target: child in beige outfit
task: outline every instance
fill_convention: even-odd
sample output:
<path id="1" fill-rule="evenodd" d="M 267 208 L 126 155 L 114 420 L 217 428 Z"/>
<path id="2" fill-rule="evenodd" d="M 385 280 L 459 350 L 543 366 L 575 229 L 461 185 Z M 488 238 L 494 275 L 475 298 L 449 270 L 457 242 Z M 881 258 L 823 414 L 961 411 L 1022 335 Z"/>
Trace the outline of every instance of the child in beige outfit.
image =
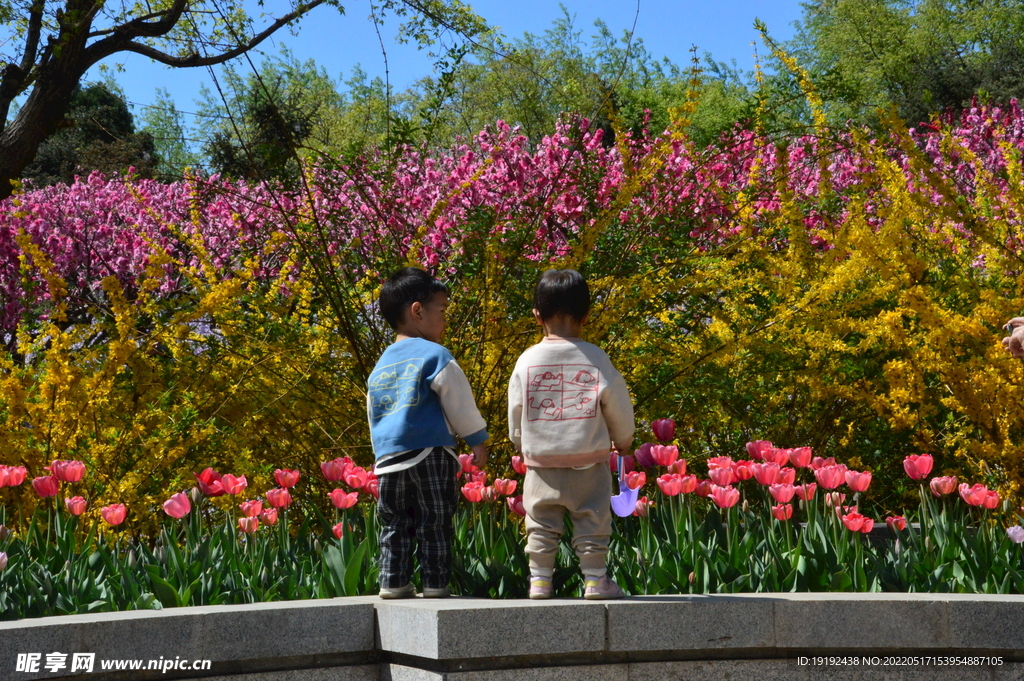
<path id="1" fill-rule="evenodd" d="M 509 385 L 509 435 L 528 466 L 523 489 L 523 501 L 526 512 L 527 548 L 531 569 L 530 598 L 549 598 L 552 592 L 551 583 L 559 541 L 564 531 L 564 515 L 568 511 L 574 527 L 573 545 L 585 578 L 585 599 L 620 598 L 624 592 L 607 576 L 606 561 L 611 530 L 611 476 L 607 463 L 612 448 L 627 456 L 632 444 L 634 428 L 632 405 L 625 381 L 601 349 L 578 338 L 589 312 L 590 298 L 586 280 L 575 270 L 550 270 L 544 273 L 535 290 L 535 317 L 545 330 L 545 339 L 525 351 L 518 360 Z"/>

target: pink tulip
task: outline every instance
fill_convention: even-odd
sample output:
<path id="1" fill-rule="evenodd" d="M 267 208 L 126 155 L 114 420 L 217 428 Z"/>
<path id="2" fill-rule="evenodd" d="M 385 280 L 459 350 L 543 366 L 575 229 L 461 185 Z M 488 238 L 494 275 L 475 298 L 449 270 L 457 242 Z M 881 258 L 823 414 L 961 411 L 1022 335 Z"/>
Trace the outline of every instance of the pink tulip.
<path id="1" fill-rule="evenodd" d="M 379 481 L 375 479 L 369 481 L 364 485 L 363 490 L 368 493 L 376 499 L 379 498 Z"/>
<path id="2" fill-rule="evenodd" d="M 798 499 L 806 501 L 813 499 L 817 488 L 816 482 L 795 486 L 795 494 Z"/>
<path id="3" fill-rule="evenodd" d="M 798 468 L 805 468 L 809 466 L 812 460 L 812 448 L 808 447 L 800 447 L 789 450 L 789 460 L 793 467 Z"/>
<path id="4" fill-rule="evenodd" d="M 646 474 L 641 471 L 634 471 L 626 474 L 625 479 L 626 484 L 629 489 L 634 490 L 643 487 L 646 482 Z"/>
<path id="5" fill-rule="evenodd" d="M 478 482 L 482 484 L 482 485 L 486 485 L 487 479 L 487 472 L 483 470 L 477 470 L 472 472 L 465 474 L 465 478 L 467 482 Z"/>
<path id="6" fill-rule="evenodd" d="M 856 492 L 863 492 L 867 490 L 871 482 L 872 474 L 869 472 L 857 472 L 848 470 L 845 474 L 845 480 L 850 489 Z"/>
<path id="7" fill-rule="evenodd" d="M 788 450 L 783 448 L 774 448 L 769 449 L 764 452 L 764 460 L 767 462 L 773 462 L 777 464 L 781 467 L 789 463 L 789 459 Z"/>
<path id="8" fill-rule="evenodd" d="M 957 478 L 954 476 L 947 476 L 943 477 L 937 477 L 932 479 L 929 484 L 933 496 L 940 497 L 954 492 L 957 488 Z"/>
<path id="9" fill-rule="evenodd" d="M 714 468 L 733 468 L 735 464 L 733 459 L 728 456 L 720 456 L 716 457 L 712 457 L 707 460 L 707 465 L 709 469 Z"/>
<path id="10" fill-rule="evenodd" d="M 526 513 L 523 501 L 523 496 L 521 495 L 511 496 L 506 498 L 506 502 L 510 510 L 521 517 L 525 517 Z"/>
<path id="11" fill-rule="evenodd" d="M 255 500 L 251 500 L 240 503 L 239 507 L 244 517 L 257 517 L 263 508 L 262 502 Z"/>
<path id="12" fill-rule="evenodd" d="M 793 508 L 791 504 L 785 503 L 771 507 L 772 514 L 777 520 L 783 521 L 791 519 L 793 514 Z"/>
<path id="13" fill-rule="evenodd" d="M 771 495 L 777 503 L 786 503 L 790 502 L 795 494 L 795 486 L 791 484 L 773 484 L 768 488 Z"/>
<path id="14" fill-rule="evenodd" d="M 659 488 L 665 496 L 675 496 L 681 493 L 683 484 L 683 476 L 675 474 L 667 474 L 659 477 L 656 481 Z"/>
<path id="15" fill-rule="evenodd" d="M 751 479 L 754 475 L 751 465 L 755 462 L 743 460 L 745 461 L 738 461 L 732 469 L 737 480 L 744 481 Z"/>
<path id="16" fill-rule="evenodd" d="M 283 488 L 290 488 L 296 485 L 301 475 L 299 470 L 280 469 L 276 469 L 274 473 L 274 478 L 278 485 Z"/>
<path id="17" fill-rule="evenodd" d="M 258 517 L 263 525 L 272 526 L 276 524 L 278 519 L 278 509 L 272 507 L 261 510 L 261 511 Z"/>
<path id="18" fill-rule="evenodd" d="M 995 509 L 999 505 L 1000 499 L 1000 495 L 995 491 L 986 491 L 986 495 L 982 505 L 987 509 Z"/>
<path id="19" fill-rule="evenodd" d="M 474 463 L 474 454 L 462 454 L 458 456 L 462 473 L 472 473 L 480 470 Z"/>
<path id="20" fill-rule="evenodd" d="M 77 482 L 81 480 L 85 474 L 86 468 L 83 462 L 75 460 L 54 460 L 51 464 L 51 470 L 55 478 L 62 482 Z"/>
<path id="21" fill-rule="evenodd" d="M 746 443 L 745 447 L 749 456 L 756 461 L 763 461 L 765 452 L 773 448 L 772 442 L 768 441 L 762 441 L 759 440 Z"/>
<path id="22" fill-rule="evenodd" d="M 463 496 L 469 501 L 473 503 L 480 502 L 483 498 L 483 484 L 479 482 L 468 482 L 461 489 Z"/>
<path id="23" fill-rule="evenodd" d="M 656 420 L 651 423 L 651 427 L 656 439 L 662 442 L 673 441 L 675 429 L 675 423 L 672 419 L 666 418 Z"/>
<path id="24" fill-rule="evenodd" d="M 21 485 L 27 477 L 27 469 L 23 466 L 7 466 L 7 486 L 14 487 Z"/>
<path id="25" fill-rule="evenodd" d="M 716 485 L 723 487 L 730 485 L 737 480 L 733 467 L 709 467 L 708 475 L 712 482 Z"/>
<path id="26" fill-rule="evenodd" d="M 493 486 L 498 493 L 504 496 L 508 496 L 513 495 L 517 487 L 517 481 L 510 479 L 503 479 L 499 478 L 494 481 Z"/>
<path id="27" fill-rule="evenodd" d="M 7 465 L 0 465 L 0 488 L 7 486 L 8 478 Z"/>
<path id="28" fill-rule="evenodd" d="M 834 457 L 823 458 L 821 457 L 813 457 L 810 466 L 813 470 L 817 470 L 823 467 L 828 466 L 837 465 Z"/>
<path id="29" fill-rule="evenodd" d="M 710 480 L 698 480 L 697 485 L 694 491 L 695 495 L 700 497 L 709 498 L 711 497 L 713 484 Z"/>
<path id="30" fill-rule="evenodd" d="M 925 478 L 931 471 L 933 467 L 933 456 L 926 454 L 920 455 L 910 455 L 905 458 L 903 464 L 905 470 L 908 476 L 914 480 L 919 480 Z"/>
<path id="31" fill-rule="evenodd" d="M 55 496 L 59 490 L 59 482 L 53 475 L 47 476 L 37 477 L 32 480 L 32 486 L 36 493 L 41 497 L 45 498 Z"/>
<path id="32" fill-rule="evenodd" d="M 342 538 L 344 531 L 344 526 L 341 521 L 332 528 L 332 532 L 335 537 L 340 540 Z"/>
<path id="33" fill-rule="evenodd" d="M 682 476 L 686 476 L 686 469 L 687 463 L 685 459 L 679 459 L 667 467 L 667 472 L 671 474 L 676 474 Z"/>
<path id="34" fill-rule="evenodd" d="M 711 497 L 715 504 L 722 508 L 728 508 L 733 506 L 738 502 L 740 495 L 738 490 L 730 486 L 724 486 L 712 485 L 711 492 Z"/>
<path id="35" fill-rule="evenodd" d="M 328 495 L 332 503 L 336 508 L 343 509 L 350 508 L 356 504 L 359 496 L 358 492 L 352 492 L 348 493 L 341 489 L 333 489 Z"/>
<path id="36" fill-rule="evenodd" d="M 513 469 L 517 474 L 521 475 L 525 475 L 527 471 L 527 467 L 521 456 L 513 456 L 511 460 L 511 464 Z"/>
<path id="37" fill-rule="evenodd" d="M 907 526 L 907 521 L 905 517 L 901 516 L 889 516 L 885 521 L 890 530 L 894 532 L 905 530 Z"/>
<path id="38" fill-rule="evenodd" d="M 814 471 L 817 482 L 822 488 L 830 490 L 838 487 L 845 482 L 845 474 L 847 470 L 846 466 L 840 464 L 838 465 L 824 466 Z"/>
<path id="39" fill-rule="evenodd" d="M 854 512 L 841 516 L 842 522 L 847 529 L 851 531 L 860 532 L 864 524 L 868 519 L 858 513 Z"/>
<path id="40" fill-rule="evenodd" d="M 845 500 L 846 496 L 844 493 L 833 492 L 825 494 L 825 500 L 826 506 L 839 508 Z"/>
<path id="41" fill-rule="evenodd" d="M 649 510 L 653 504 L 645 495 L 637 500 L 633 515 L 640 517 L 647 517 L 649 513 Z"/>
<path id="42" fill-rule="evenodd" d="M 775 481 L 778 484 L 795 484 L 796 469 L 789 467 L 781 467 Z"/>
<path id="43" fill-rule="evenodd" d="M 115 526 L 120 524 L 125 520 L 127 510 L 125 504 L 119 503 L 106 506 L 101 508 L 100 513 L 103 520 L 111 526 Z"/>
<path id="44" fill-rule="evenodd" d="M 73 496 L 75 497 L 67 498 L 64 500 L 68 511 L 73 515 L 77 516 L 83 514 L 87 507 L 87 503 L 86 499 L 80 496 Z"/>
<path id="45" fill-rule="evenodd" d="M 1007 536 L 1016 544 L 1024 543 L 1024 529 L 1019 525 L 1014 525 L 1006 529 Z"/>
<path id="46" fill-rule="evenodd" d="M 221 483 L 221 474 L 208 467 L 201 473 L 197 474 L 193 473 L 194 477 L 196 478 L 199 489 L 206 497 L 219 497 L 226 493 Z"/>
<path id="47" fill-rule="evenodd" d="M 257 530 L 259 526 L 259 521 L 258 517 L 247 517 L 238 517 L 238 523 L 239 527 L 244 533 L 251 534 Z"/>
<path id="48" fill-rule="evenodd" d="M 170 516 L 176 519 L 180 519 L 189 513 L 191 509 L 191 504 L 187 495 L 183 493 L 176 493 L 163 503 L 163 510 Z"/>
<path id="49" fill-rule="evenodd" d="M 266 492 L 267 501 L 270 505 L 276 508 L 285 508 L 291 505 L 292 498 L 287 488 L 272 488 Z"/>
<path id="50" fill-rule="evenodd" d="M 681 486 L 680 493 L 687 494 L 694 492 L 698 486 L 698 480 L 696 476 L 691 474 L 692 475 L 681 475 Z"/>
<path id="51" fill-rule="evenodd" d="M 0 551 L 0 572 L 7 568 L 8 562 L 8 557 L 6 552 Z"/>
<path id="52" fill-rule="evenodd" d="M 348 469 L 344 475 L 344 480 L 347 485 L 354 489 L 361 489 L 366 483 L 369 478 L 369 474 L 363 467 L 353 466 Z"/>
<path id="53" fill-rule="evenodd" d="M 651 457 L 656 465 L 667 467 L 674 463 L 678 457 L 678 448 L 675 446 L 654 445 L 651 449 Z"/>
<path id="54" fill-rule="evenodd" d="M 975 506 L 980 506 L 985 503 L 988 493 L 988 489 L 983 485 L 979 483 L 971 486 L 966 483 L 962 483 L 959 487 L 959 492 L 964 501 L 970 505 Z"/>
<path id="55" fill-rule="evenodd" d="M 499 496 L 497 490 L 492 486 L 484 486 L 481 490 L 481 496 L 483 501 L 492 502 L 496 500 Z"/>
<path id="56" fill-rule="evenodd" d="M 780 469 L 779 465 L 773 462 L 768 463 L 756 463 L 751 465 L 755 480 L 760 484 L 767 486 L 775 483 Z"/>
<path id="57" fill-rule="evenodd" d="M 652 450 L 655 445 L 652 443 L 644 443 L 634 451 L 636 463 L 645 468 L 653 468 L 656 464 L 652 456 Z"/>
<path id="58" fill-rule="evenodd" d="M 225 474 L 221 476 L 220 482 L 224 490 L 227 494 L 234 495 L 240 494 L 247 486 L 247 481 L 244 475 L 237 477 L 231 474 Z"/>
<path id="59" fill-rule="evenodd" d="M 346 456 L 323 462 L 320 465 L 321 471 L 327 481 L 334 482 L 343 480 L 346 473 L 353 464 L 352 459 Z"/>
<path id="60" fill-rule="evenodd" d="M 866 534 L 870 533 L 873 528 L 874 520 L 870 518 L 865 517 L 862 523 L 860 530 L 862 533 Z"/>

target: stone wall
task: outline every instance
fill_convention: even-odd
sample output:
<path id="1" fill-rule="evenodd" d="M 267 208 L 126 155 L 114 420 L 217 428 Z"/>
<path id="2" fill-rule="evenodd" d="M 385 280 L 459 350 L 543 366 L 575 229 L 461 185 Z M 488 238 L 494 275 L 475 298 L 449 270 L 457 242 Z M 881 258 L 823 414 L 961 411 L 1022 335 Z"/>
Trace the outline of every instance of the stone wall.
<path id="1" fill-rule="evenodd" d="M 1024 596 L 936 594 L 753 594 L 729 596 L 646 596 L 602 603 L 572 599 L 501 601 L 463 598 L 386 601 L 371 597 L 69 616 L 0 623 L 0 681 L 85 677 L 96 680 L 201 678 L 244 681 L 502 681 L 506 679 L 584 681 L 778 679 L 1024 680 Z M 93 672 L 70 672 L 73 653 L 95 653 Z M 38 672 L 17 671 L 18 655 L 40 654 Z M 143 668 L 137 671 L 101 669 L 112 660 L 140 660 Z M 67 654 L 66 667 L 51 672 L 44 668 L 50 653 Z M 180 661 L 210 660 L 209 669 L 181 669 Z M 162 669 L 145 669 L 153 659 Z"/>

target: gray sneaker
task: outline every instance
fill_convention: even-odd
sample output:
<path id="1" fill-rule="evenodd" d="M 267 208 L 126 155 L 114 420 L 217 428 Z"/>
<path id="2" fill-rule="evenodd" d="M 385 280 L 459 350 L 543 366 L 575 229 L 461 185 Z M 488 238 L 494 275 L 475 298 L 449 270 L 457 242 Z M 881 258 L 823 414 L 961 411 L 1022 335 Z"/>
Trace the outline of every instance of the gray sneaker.
<path id="1" fill-rule="evenodd" d="M 439 588 L 424 587 L 423 592 L 423 598 L 447 598 L 451 596 L 449 586 L 437 587 Z"/>
<path id="2" fill-rule="evenodd" d="M 382 587 L 379 592 L 379 597 L 383 599 L 392 599 L 411 598 L 416 596 L 415 586 L 410 582 L 401 587 L 391 588 Z"/>
<path id="3" fill-rule="evenodd" d="M 584 598 L 588 600 L 598 600 L 619 599 L 625 596 L 624 591 L 606 575 L 599 579 L 586 579 Z"/>

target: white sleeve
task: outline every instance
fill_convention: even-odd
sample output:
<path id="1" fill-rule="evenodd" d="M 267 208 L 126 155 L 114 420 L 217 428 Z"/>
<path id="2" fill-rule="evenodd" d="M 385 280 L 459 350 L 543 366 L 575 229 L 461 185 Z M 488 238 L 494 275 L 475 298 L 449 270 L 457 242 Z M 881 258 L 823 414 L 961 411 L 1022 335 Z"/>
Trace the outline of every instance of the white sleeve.
<path id="1" fill-rule="evenodd" d="M 611 367 L 611 371 L 606 374 L 607 386 L 600 398 L 602 413 L 608 428 L 609 435 L 613 443 L 619 446 L 628 446 L 632 443 L 635 429 L 633 408 L 627 385 L 624 379 L 618 371 Z"/>
<path id="2" fill-rule="evenodd" d="M 468 379 L 454 358 L 436 375 L 431 383 L 431 387 L 438 395 L 444 414 L 455 434 L 464 439 L 471 447 L 487 440 L 486 424 L 477 407 Z"/>
<path id="3" fill-rule="evenodd" d="M 522 437 L 521 424 L 523 408 L 523 393 L 521 377 L 519 373 L 517 364 L 516 368 L 513 372 L 510 381 L 508 391 L 508 416 L 509 436 L 517 451 L 521 453 L 522 449 Z"/>

